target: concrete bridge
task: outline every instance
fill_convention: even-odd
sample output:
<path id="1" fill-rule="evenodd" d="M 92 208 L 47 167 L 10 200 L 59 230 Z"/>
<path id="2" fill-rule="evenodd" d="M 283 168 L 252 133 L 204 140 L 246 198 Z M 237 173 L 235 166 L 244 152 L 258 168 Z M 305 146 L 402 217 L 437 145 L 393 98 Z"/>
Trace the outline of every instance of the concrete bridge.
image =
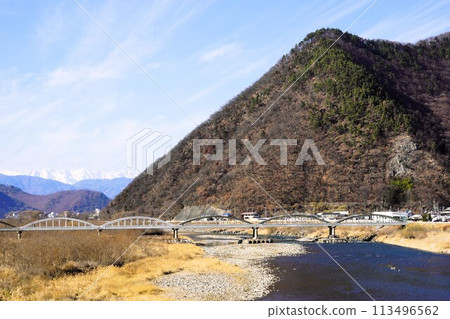
<path id="1" fill-rule="evenodd" d="M 96 225 L 90 222 L 71 218 L 54 218 L 37 220 L 22 226 L 16 226 L 4 221 L 0 221 L 0 232 L 17 232 L 19 240 L 23 232 L 32 231 L 62 231 L 89 230 L 96 231 L 100 234 L 103 230 L 122 230 L 126 229 L 145 230 L 157 229 L 160 230 L 172 230 L 174 239 L 179 240 L 179 231 L 185 231 L 203 229 L 252 229 L 253 240 L 258 238 L 258 230 L 263 228 L 304 227 L 328 227 L 329 231 L 329 237 L 335 237 L 335 230 L 337 226 L 381 226 L 406 225 L 408 221 L 386 216 L 374 214 L 354 215 L 349 216 L 339 219 L 329 219 L 307 214 L 297 214 L 287 215 L 276 216 L 266 219 L 256 220 L 252 222 L 231 216 L 211 215 L 198 217 L 183 221 L 167 221 L 155 218 L 142 216 L 136 216 L 121 218 L 105 222 L 104 224 Z"/>

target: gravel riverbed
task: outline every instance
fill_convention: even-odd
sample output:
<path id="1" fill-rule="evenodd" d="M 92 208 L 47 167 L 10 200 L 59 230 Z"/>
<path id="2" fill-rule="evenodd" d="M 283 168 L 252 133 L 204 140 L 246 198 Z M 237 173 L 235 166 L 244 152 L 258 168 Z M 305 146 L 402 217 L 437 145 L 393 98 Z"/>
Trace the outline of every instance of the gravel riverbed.
<path id="1" fill-rule="evenodd" d="M 207 256 L 214 257 L 219 259 L 225 262 L 239 266 L 244 272 L 230 274 L 214 272 L 208 273 L 192 273 L 184 271 L 166 275 L 154 281 L 157 286 L 167 289 L 168 293 L 168 297 L 178 300 L 253 300 L 258 299 L 269 293 L 269 288 L 277 279 L 272 272 L 267 266 L 267 259 L 279 256 L 297 255 L 305 253 L 305 249 L 301 244 L 283 243 L 273 243 L 269 244 L 248 245 L 236 244 L 203 247 Z"/>

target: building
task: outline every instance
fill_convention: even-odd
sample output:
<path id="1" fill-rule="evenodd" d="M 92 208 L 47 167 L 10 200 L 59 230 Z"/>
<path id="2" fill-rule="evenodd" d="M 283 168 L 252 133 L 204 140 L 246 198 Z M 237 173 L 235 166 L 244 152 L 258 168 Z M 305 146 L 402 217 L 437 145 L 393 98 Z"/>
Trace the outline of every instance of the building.
<path id="1" fill-rule="evenodd" d="M 336 220 L 349 216 L 349 211 L 334 211 L 332 212 L 328 212 L 318 213 L 317 215 L 326 219 L 332 220 Z"/>
<path id="2" fill-rule="evenodd" d="M 408 217 L 408 213 L 406 212 L 397 212 L 387 211 L 384 211 L 380 212 L 373 212 L 373 214 L 378 215 L 394 218 L 400 220 L 407 220 Z"/>
<path id="3" fill-rule="evenodd" d="M 221 216 L 219 217 L 215 217 L 215 220 L 224 221 L 230 220 L 228 219 L 233 216 L 232 213 L 226 212 L 225 212 L 218 216 Z"/>
<path id="4" fill-rule="evenodd" d="M 433 216 L 433 214 L 432 217 L 433 217 L 432 220 L 434 222 L 450 222 L 450 207 L 449 207 L 439 212 Z"/>
<path id="5" fill-rule="evenodd" d="M 255 212 L 245 212 L 241 214 L 241 218 L 244 220 L 250 221 L 253 220 L 257 220 L 261 218 L 261 215 L 259 213 Z"/>

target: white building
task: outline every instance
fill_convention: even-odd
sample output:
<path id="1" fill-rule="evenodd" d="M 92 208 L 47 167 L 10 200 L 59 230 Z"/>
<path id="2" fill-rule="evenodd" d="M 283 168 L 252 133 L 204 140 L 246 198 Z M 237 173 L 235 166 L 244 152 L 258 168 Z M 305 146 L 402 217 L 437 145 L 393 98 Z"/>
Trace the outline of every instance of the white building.
<path id="1" fill-rule="evenodd" d="M 408 213 L 406 212 L 398 212 L 386 211 L 383 211 L 379 212 L 375 212 L 372 214 L 379 215 L 389 217 L 401 220 L 406 220 L 408 217 Z"/>
<path id="2" fill-rule="evenodd" d="M 261 215 L 259 213 L 255 212 L 245 212 L 241 214 L 242 219 L 249 221 L 253 220 L 257 220 L 261 218 Z"/>

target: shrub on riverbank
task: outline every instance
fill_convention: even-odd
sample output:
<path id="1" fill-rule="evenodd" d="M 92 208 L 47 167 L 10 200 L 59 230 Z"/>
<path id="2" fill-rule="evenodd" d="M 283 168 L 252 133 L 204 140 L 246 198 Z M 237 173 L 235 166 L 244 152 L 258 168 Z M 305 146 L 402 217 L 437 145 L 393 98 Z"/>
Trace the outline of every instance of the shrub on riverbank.
<path id="1" fill-rule="evenodd" d="M 105 232 L 98 236 L 96 232 L 80 231 L 72 232 L 33 232 L 25 233 L 22 239 L 18 240 L 14 237 L 4 234 L 0 238 L 0 266 L 4 268 L 11 268 L 22 276 L 37 275 L 52 278 L 67 274 L 81 273 L 99 266 L 112 264 L 130 245 L 140 234 L 134 231 L 124 232 Z M 118 261 L 116 265 L 160 253 L 160 248 L 139 246 L 131 249 Z"/>
<path id="2" fill-rule="evenodd" d="M 71 232 L 26 232 L 20 241 L 12 234 L 0 233 L 0 300 L 25 299 L 30 295 L 47 288 L 49 284 L 55 280 L 91 272 L 96 269 L 114 264 L 117 268 L 134 261 L 153 256 L 160 256 L 167 253 L 166 245 L 159 240 L 150 239 L 146 236 L 142 237 L 138 245 L 134 245 L 124 254 L 127 249 L 141 233 L 136 231 L 104 232 L 98 237 L 97 232 L 79 231 Z"/>
<path id="3" fill-rule="evenodd" d="M 439 253 L 450 253 L 450 224 L 424 223 L 419 222 L 417 223 L 409 223 L 405 228 L 397 227 L 386 227 L 381 230 L 375 239 L 376 241 L 391 244 Z"/>
<path id="4" fill-rule="evenodd" d="M 402 229 L 400 233 L 402 237 L 412 239 L 421 239 L 426 237 L 428 229 L 424 225 L 420 224 L 410 224 L 406 226 L 406 227 Z"/>

